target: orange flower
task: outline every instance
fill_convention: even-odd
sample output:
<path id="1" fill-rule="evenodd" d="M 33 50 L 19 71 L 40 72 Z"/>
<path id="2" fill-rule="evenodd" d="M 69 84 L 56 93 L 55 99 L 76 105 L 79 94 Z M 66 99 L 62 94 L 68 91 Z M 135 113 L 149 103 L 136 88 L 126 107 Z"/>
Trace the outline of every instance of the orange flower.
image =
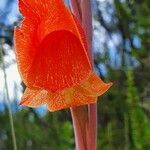
<path id="1" fill-rule="evenodd" d="M 27 106 L 32 107 L 36 107 L 42 105 L 47 105 L 50 111 L 60 110 L 60 109 L 82 105 L 96 102 L 96 97 L 104 93 L 111 85 L 111 83 L 107 84 L 101 81 L 97 75 L 93 71 L 91 62 L 92 62 L 89 50 L 88 51 L 87 41 L 83 30 L 81 26 L 75 17 L 69 11 L 64 4 L 63 0 L 19 0 L 19 5 L 20 11 L 24 17 L 21 27 L 15 29 L 14 38 L 15 36 L 16 57 L 17 57 L 18 68 L 22 78 L 27 87 L 24 94 L 22 98 L 21 104 Z"/>

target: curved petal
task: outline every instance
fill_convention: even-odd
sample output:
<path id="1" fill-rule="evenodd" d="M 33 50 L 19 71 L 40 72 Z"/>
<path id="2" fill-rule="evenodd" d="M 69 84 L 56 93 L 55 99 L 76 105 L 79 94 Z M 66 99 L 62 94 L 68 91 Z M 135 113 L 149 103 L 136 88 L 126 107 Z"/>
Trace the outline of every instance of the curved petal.
<path id="1" fill-rule="evenodd" d="M 89 76 L 91 72 L 91 69 L 86 59 L 86 57 L 83 50 L 81 45 L 79 39 L 70 32 L 66 31 L 62 30 L 64 31 L 60 31 L 54 32 L 47 36 L 41 44 L 35 57 L 31 67 L 30 69 L 29 69 L 27 81 L 31 83 L 29 84 L 35 87 L 43 88 L 54 92 L 63 90 L 64 88 L 68 88 L 77 84 L 81 81 Z"/>
<path id="2" fill-rule="evenodd" d="M 34 89 L 26 88 L 26 89 L 23 95 L 21 100 L 20 105 L 31 107 L 37 107 L 43 105 L 45 105 L 47 101 L 47 98 L 49 95 L 47 91 L 38 89 Z"/>
<path id="3" fill-rule="evenodd" d="M 36 34 L 36 29 L 37 25 L 31 22 L 30 21 L 30 20 L 26 18 L 21 26 L 21 28 L 16 28 L 14 34 L 14 42 L 17 61 L 19 71 L 23 80 L 26 85 L 28 85 L 27 76 L 28 72 L 31 67 L 32 63 L 36 53 L 36 48 L 37 44 L 36 43 L 37 39 Z"/>
<path id="4" fill-rule="evenodd" d="M 29 18 L 30 20 L 30 22 L 34 22 L 35 20 L 38 21 L 39 21 L 40 17 L 39 13 L 34 9 L 33 8 L 32 6 L 27 3 L 27 0 L 19 0 L 19 10 L 22 14 L 23 16 Z"/>
<path id="5" fill-rule="evenodd" d="M 98 77 L 100 76 L 98 76 L 94 73 L 92 73 L 88 79 L 89 80 L 86 80 L 80 84 L 81 85 L 75 87 L 76 91 L 80 92 L 84 95 L 86 95 L 92 97 L 96 97 L 101 95 L 107 91 L 112 85 L 112 83 L 105 83 Z"/>
<path id="6" fill-rule="evenodd" d="M 95 103 L 97 99 L 98 98 L 96 97 L 101 95 L 109 89 L 112 85 L 112 83 L 107 83 L 109 84 L 104 83 L 95 73 L 92 73 L 88 79 L 84 81 L 79 85 L 77 85 L 71 88 L 63 90 L 62 92 L 56 94 L 53 98 L 48 100 L 47 102 L 48 108 L 50 111 L 54 111 L 66 108 L 72 107 L 76 107 L 82 105 L 90 104 L 91 103 Z"/>
<path id="7" fill-rule="evenodd" d="M 81 26 L 65 6 L 62 0 L 54 0 L 48 1 L 44 0 L 20 0 L 20 10 L 25 17 L 21 27 L 15 30 L 15 40 L 17 60 L 20 72 L 24 82 L 25 82 L 28 87 L 37 87 L 46 89 L 54 92 L 59 91 L 65 88 L 68 88 L 75 85 L 80 83 L 89 76 L 92 70 L 91 62 L 88 55 L 86 39 L 83 30 Z"/>
<path id="8" fill-rule="evenodd" d="M 104 83 L 98 76 L 93 73 L 92 73 L 88 79 L 84 81 L 79 85 L 77 85 L 73 87 L 65 89 L 62 91 L 57 92 L 53 93 L 49 91 L 41 89 L 35 89 L 27 88 L 22 98 L 22 100 L 20 104 L 25 106 L 32 107 L 37 107 L 41 105 L 47 105 L 49 110 L 51 111 L 55 111 L 71 107 L 76 107 L 82 105 L 90 104 L 91 103 L 95 103 L 97 99 L 98 98 L 96 97 L 101 95 L 109 89 L 112 84 L 113 83 L 107 83 L 109 84 Z"/>

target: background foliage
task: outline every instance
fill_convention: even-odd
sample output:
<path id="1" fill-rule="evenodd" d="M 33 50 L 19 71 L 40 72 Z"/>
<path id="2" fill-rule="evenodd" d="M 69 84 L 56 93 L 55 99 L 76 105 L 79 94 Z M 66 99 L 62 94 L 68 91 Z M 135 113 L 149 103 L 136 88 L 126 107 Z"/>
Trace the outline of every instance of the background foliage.
<path id="1" fill-rule="evenodd" d="M 94 36 L 93 43 L 95 68 L 98 74 L 106 81 L 114 81 L 113 87 L 105 94 L 99 98 L 98 107 L 98 150 L 150 150 L 150 69 L 150 0 L 95 0 L 93 3 L 93 18 Z M 17 141 L 18 150 L 74 150 L 74 141 L 70 115 L 69 110 L 65 110 L 53 113 L 46 112 L 44 115 L 39 115 L 36 109 L 22 108 L 21 110 L 15 100 L 12 104 L 14 122 Z M 8 24 L 6 21 L 11 12 L 14 0 L 7 0 L 6 4 L 3 10 L 0 10 L 0 33 L 1 47 L 6 43 L 10 48 L 11 52 L 13 48 L 13 31 L 15 23 Z M 0 150 L 12 150 L 12 145 L 10 127 L 7 108 L 5 102 L 4 104 L 0 103 L 0 105 L 4 105 L 4 109 L 0 113 Z M 3 54 L 6 55 L 5 49 L 3 49 Z M 18 20 L 21 18 L 18 15 Z"/>

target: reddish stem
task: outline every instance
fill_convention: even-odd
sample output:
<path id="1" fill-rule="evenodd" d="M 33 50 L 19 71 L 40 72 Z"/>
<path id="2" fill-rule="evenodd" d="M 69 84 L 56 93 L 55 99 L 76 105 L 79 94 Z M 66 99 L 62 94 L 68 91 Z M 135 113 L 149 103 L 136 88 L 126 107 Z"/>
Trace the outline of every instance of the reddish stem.
<path id="1" fill-rule="evenodd" d="M 74 129 L 75 137 L 76 150 L 88 150 L 86 137 L 87 137 L 88 121 L 88 117 L 87 106 L 79 106 L 81 107 L 71 108 L 71 112 L 73 121 L 73 125 Z"/>
<path id="2" fill-rule="evenodd" d="M 89 104 L 87 109 L 87 106 L 83 106 L 75 108 L 72 108 L 71 110 L 73 121 L 75 135 L 76 147 L 77 150 L 96 150 L 97 140 L 97 105 L 96 103 L 94 104 Z M 92 64 L 93 65 L 92 45 L 92 18 L 91 5 L 91 1 L 89 0 L 71 0 L 71 5 L 72 11 L 74 14 L 82 24 L 83 27 L 85 31 L 88 42 L 89 50 L 89 56 L 91 56 Z M 86 117 L 86 119 L 83 118 Z"/>
<path id="3" fill-rule="evenodd" d="M 82 24 L 86 34 L 86 36 L 88 40 L 89 50 L 90 50 L 89 52 L 91 57 L 93 68 L 94 68 L 93 60 L 92 45 L 92 36 L 93 38 L 92 30 L 93 32 L 92 25 L 92 16 L 91 5 L 91 1 L 89 0 L 81 0 L 82 17 Z M 89 114 L 89 124 L 87 140 L 89 150 L 96 150 L 97 144 L 97 105 L 96 103 L 94 104 L 89 104 L 88 108 Z"/>
<path id="4" fill-rule="evenodd" d="M 89 128 L 88 132 L 87 141 L 89 149 L 90 150 L 96 150 L 97 148 L 97 105 L 96 103 L 94 104 L 90 104 L 89 107 L 89 126 L 88 130 Z"/>
<path id="5" fill-rule="evenodd" d="M 81 7 L 80 0 L 70 0 L 71 4 L 71 9 L 73 13 L 76 17 L 81 24 L 82 22 L 82 14 Z"/>
<path id="6" fill-rule="evenodd" d="M 92 17 L 91 4 L 91 0 L 80 0 L 82 13 L 82 24 L 84 31 L 85 31 L 88 43 L 89 55 L 91 58 L 90 58 L 92 66 L 93 64 L 93 60 L 92 45 L 92 40 L 93 34 L 92 30 L 93 32 L 92 21 Z"/>

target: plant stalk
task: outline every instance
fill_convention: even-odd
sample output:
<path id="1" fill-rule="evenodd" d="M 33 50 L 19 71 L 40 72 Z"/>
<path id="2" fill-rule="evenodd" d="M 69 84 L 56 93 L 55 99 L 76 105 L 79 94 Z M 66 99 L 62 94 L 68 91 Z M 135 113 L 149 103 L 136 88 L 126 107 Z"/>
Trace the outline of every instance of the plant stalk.
<path id="1" fill-rule="evenodd" d="M 93 67 L 94 70 L 94 65 L 92 49 L 92 39 L 93 35 L 92 18 L 91 1 L 92 0 L 81 0 L 82 17 L 82 25 L 85 31 L 88 42 L 89 50 L 89 56 L 90 56 L 92 61 L 91 63 Z M 97 103 L 93 104 L 89 104 L 88 106 L 89 118 L 89 124 L 87 140 L 88 145 L 89 149 L 90 150 L 96 150 L 97 148 Z"/>
<path id="2" fill-rule="evenodd" d="M 2 50 L 3 50 L 2 46 L 1 45 L 2 44 L 0 40 L 0 55 L 2 60 L 2 67 L 4 75 L 5 88 L 6 94 L 6 101 L 8 109 L 9 117 L 10 124 L 11 128 L 12 139 L 13 145 L 13 149 L 16 150 L 17 150 L 16 138 L 15 133 L 14 125 L 13 116 L 11 108 L 11 104 L 9 95 L 7 81 L 7 77 L 5 67 L 4 58 Z"/>
<path id="3" fill-rule="evenodd" d="M 85 138 L 87 138 L 88 122 L 88 117 L 87 106 L 78 106 L 80 107 L 71 108 L 71 111 L 73 123 L 75 138 L 76 150 L 88 150 L 87 139 Z"/>
<path id="4" fill-rule="evenodd" d="M 76 146 L 77 150 L 92 150 L 96 150 L 97 144 L 97 105 L 96 103 L 94 104 L 89 104 L 87 108 L 87 106 L 83 106 L 87 109 L 88 116 L 87 120 L 84 122 L 81 119 L 81 109 L 84 109 L 82 105 L 79 109 L 79 107 L 76 108 L 76 110 L 72 109 L 71 110 L 73 121 L 75 136 Z M 91 1 L 89 0 L 71 0 L 71 7 L 72 11 L 77 18 L 81 23 L 86 35 L 88 43 L 89 55 L 91 58 L 89 59 L 93 61 L 91 63 L 92 65 L 94 70 L 93 54 L 92 53 L 92 16 L 91 5 Z M 85 123 L 86 124 L 85 126 L 87 127 L 86 132 L 84 136 L 86 135 L 86 143 L 84 142 L 80 142 L 82 141 L 81 139 L 83 135 L 80 131 L 81 129 L 82 131 L 81 125 L 79 125 L 79 121 L 80 122 L 83 124 Z M 84 144 L 87 144 L 85 148 Z M 84 114 L 86 112 L 85 110 Z M 80 115 L 77 115 L 78 114 Z M 84 149 L 83 148 L 84 146 Z"/>

